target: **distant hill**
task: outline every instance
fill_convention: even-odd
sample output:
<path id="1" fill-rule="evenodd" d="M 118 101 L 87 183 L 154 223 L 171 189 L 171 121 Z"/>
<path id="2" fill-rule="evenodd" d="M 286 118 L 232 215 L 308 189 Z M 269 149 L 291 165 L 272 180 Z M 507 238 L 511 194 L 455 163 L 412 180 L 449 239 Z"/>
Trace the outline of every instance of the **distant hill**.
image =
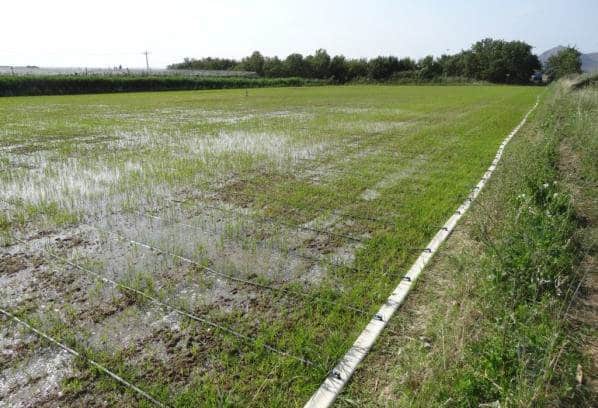
<path id="1" fill-rule="evenodd" d="M 598 51 L 593 53 L 581 54 L 582 68 L 583 71 L 588 72 L 598 70 Z M 544 65 L 550 56 L 554 55 L 566 47 L 559 45 L 548 50 L 542 53 L 538 56 L 542 64 Z"/>
<path id="2" fill-rule="evenodd" d="M 582 69 L 585 71 L 593 71 L 598 70 L 598 52 L 594 52 L 594 53 L 583 54 L 581 58 L 582 60 Z"/>
<path id="3" fill-rule="evenodd" d="M 540 62 L 544 65 L 551 56 L 557 53 L 565 48 L 564 46 L 558 46 L 554 47 L 538 55 Z"/>

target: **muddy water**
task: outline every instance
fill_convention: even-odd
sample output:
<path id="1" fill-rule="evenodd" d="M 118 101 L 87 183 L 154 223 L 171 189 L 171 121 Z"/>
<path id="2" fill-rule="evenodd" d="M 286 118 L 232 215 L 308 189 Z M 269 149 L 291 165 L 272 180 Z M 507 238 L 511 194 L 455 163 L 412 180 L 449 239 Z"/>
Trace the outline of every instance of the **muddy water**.
<path id="1" fill-rule="evenodd" d="M 45 404 L 54 405 L 56 400 L 62 396 L 60 385 L 61 381 L 74 375 L 75 370 L 72 363 L 73 356 L 64 351 L 57 351 L 53 348 L 45 347 L 28 359 L 17 365 L 8 368 L 0 373 L 0 406 L 11 407 L 36 407 Z"/>
<path id="2" fill-rule="evenodd" d="M 172 333 L 183 333 L 181 317 L 150 304 L 132 302 L 123 292 L 85 272 L 48 257 L 48 253 L 56 254 L 115 281 L 144 290 L 150 290 L 165 301 L 179 305 L 186 310 L 197 311 L 216 308 L 222 313 L 240 313 L 250 316 L 252 309 L 263 303 L 273 305 L 272 293 L 250 286 L 243 286 L 224 277 L 208 273 L 201 268 L 174 258 L 171 254 L 181 255 L 228 275 L 250 280 L 260 276 L 275 286 L 298 280 L 313 284 L 327 274 L 325 263 L 306 259 L 296 254 L 309 254 L 316 259 L 320 254 L 313 242 L 326 239 L 313 231 L 302 230 L 256 221 L 253 213 L 240 209 L 233 209 L 240 214 L 235 217 L 217 210 L 199 207 L 186 209 L 173 205 L 152 213 L 114 213 L 96 222 L 55 232 L 45 232 L 29 235 L 26 245 L 19 243 L 3 249 L 0 292 L 4 306 L 12 309 L 23 308 L 39 316 L 51 316 L 64 322 L 77 333 L 80 344 L 109 354 L 132 347 L 137 350 L 127 363 L 139 364 L 149 359 L 167 364 L 173 356 L 168 346 Z M 24 356 L 11 355 L 11 363 L 1 371 L 4 387 L 0 391 L 0 401 L 16 406 L 61 400 L 61 381 L 76 374 L 70 357 L 50 348 L 36 347 Z M 330 218 L 316 219 L 303 225 L 312 228 L 330 228 L 341 221 L 335 216 Z M 334 261 L 351 263 L 353 248 L 334 248 Z M 8 355 L 18 348 L 18 340 L 3 332 L 2 351 Z M 152 250 L 136 245 L 128 240 L 146 243 L 161 250 Z M 256 330 L 264 323 L 255 321 Z M 47 319 L 41 319 L 44 325 L 51 324 Z M 34 369 L 36 376 L 28 375 Z"/>
<path id="3" fill-rule="evenodd" d="M 212 361 L 222 342 L 222 333 L 200 324 L 191 325 L 177 314 L 135 296 L 61 260 L 66 259 L 104 277 L 151 294 L 162 301 L 186 311 L 220 321 L 233 317 L 226 325 L 244 333 L 255 334 L 302 303 L 297 298 L 232 280 L 223 275 L 276 286 L 298 281 L 306 291 L 330 275 L 331 263 L 351 265 L 358 243 L 331 243 L 330 236 L 313 230 L 341 227 L 348 221 L 337 216 L 317 218 L 306 223 L 304 230 L 262 221 L 259 209 L 238 208 L 223 202 L 208 202 L 239 214 L 211 209 L 200 204 L 188 208 L 166 200 L 178 196 L 180 186 L 152 180 L 157 172 L 165 171 L 172 158 L 209 162 L 210 171 L 222 173 L 222 180 L 234 179 L 235 158 L 249 159 L 249 166 L 292 172 L 297 165 L 330 153 L 331 144 L 302 138 L 285 131 L 240 130 L 224 127 L 216 132 L 164 132 L 148 114 L 119 118 L 139 122 L 135 129 L 114 129 L 101 136 L 97 158 L 87 136 L 69 138 L 76 147 L 74 153 L 62 153 L 60 139 L 44 145 L 36 141 L 3 147 L 0 152 L 2 197 L 6 212 L 13 215 L 14 205 L 55 202 L 62 208 L 83 213 L 78 226 L 58 227 L 30 223 L 12 232 L 27 241 L 0 248 L 0 299 L 3 307 L 34 317 L 42 330 L 51 331 L 61 324 L 65 327 L 56 336 L 72 334 L 80 345 L 113 357 L 126 350 L 128 366 L 155 364 L 168 366 L 188 355 L 190 337 L 202 351 L 189 366 L 208 371 L 218 364 Z M 62 383 L 65 379 L 82 376 L 71 357 L 3 319 L 0 326 L 0 406 L 62 405 Z M 168 120 L 187 121 L 200 120 L 210 124 L 232 125 L 264 119 L 309 120 L 311 114 L 281 110 L 259 115 L 251 112 L 219 116 L 213 112 L 157 112 Z M 219 275 L 173 256 L 175 254 L 210 268 Z M 203 194 L 214 193 L 219 181 L 211 180 Z M 145 152 L 159 150 L 164 155 L 144 156 Z M 158 249 L 149 249 L 130 241 L 147 244 Z M 101 393 L 90 398 L 99 404 Z M 60 259 L 50 258 L 48 254 L 55 253 Z M 385 130 L 376 124 L 372 130 Z"/>

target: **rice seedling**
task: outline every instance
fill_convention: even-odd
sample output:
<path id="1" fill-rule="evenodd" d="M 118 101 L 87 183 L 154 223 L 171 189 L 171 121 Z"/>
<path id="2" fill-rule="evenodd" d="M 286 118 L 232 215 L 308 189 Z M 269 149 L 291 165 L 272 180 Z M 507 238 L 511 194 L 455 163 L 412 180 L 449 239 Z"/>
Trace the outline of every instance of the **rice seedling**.
<path id="1" fill-rule="evenodd" d="M 423 87 L 349 86 L 343 87 L 271 88 L 252 90 L 247 97 L 242 90 L 0 98 L 0 149 L 2 204 L 0 231 L 22 241 L 8 241 L 2 252 L 16 267 L 2 274 L 0 292 L 4 307 L 18 309 L 26 305 L 26 292 L 40 301 L 21 315 L 78 348 L 166 404 L 177 406 L 216 405 L 297 405 L 305 401 L 346 350 L 435 230 L 466 196 L 494 156 L 497 146 L 534 102 L 538 88 L 503 86 Z M 73 370 L 44 378 L 42 384 L 54 381 L 66 402 L 83 398 L 117 404 L 144 404 L 135 394 L 88 368 L 66 361 Z M 207 326 L 140 297 L 147 295 L 242 334 L 245 338 Z M 98 283 L 94 273 L 139 291 L 134 296 Z M 41 350 L 15 355 L 8 369 L 12 372 L 29 357 L 41 358 Z M 34 384 L 23 386 L 41 402 L 42 398 Z M 46 310 L 58 310 L 55 320 L 46 320 Z M 1 340 L 15 335 L 3 332 Z M 289 354 L 272 353 L 269 347 Z M 299 356 L 311 365 L 288 356 Z"/>

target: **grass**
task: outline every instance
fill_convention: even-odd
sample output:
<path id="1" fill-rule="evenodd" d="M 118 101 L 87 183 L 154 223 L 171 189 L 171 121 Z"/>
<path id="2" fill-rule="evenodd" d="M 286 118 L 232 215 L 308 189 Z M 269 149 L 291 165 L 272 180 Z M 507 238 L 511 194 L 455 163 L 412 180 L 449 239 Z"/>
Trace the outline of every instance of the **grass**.
<path id="1" fill-rule="evenodd" d="M 10 308 L 20 307 L 21 273 L 41 273 L 60 296 L 38 300 L 46 309 L 28 310 L 27 315 L 52 332 L 171 405 L 299 405 L 305 402 L 352 342 L 430 237 L 466 196 L 494 156 L 497 146 L 535 101 L 539 88 L 502 86 L 454 87 L 421 87 L 351 86 L 273 89 L 159 93 L 0 98 L 0 117 L 6 124 L 0 132 L 0 180 L 6 199 L 5 229 L 16 236 L 31 238 L 29 245 L 17 245 L 23 253 L 39 255 L 40 246 L 87 265 L 117 281 L 126 282 L 188 310 L 256 338 L 257 346 L 183 318 L 164 317 L 165 312 L 110 287 L 98 287 L 96 280 L 46 259 L 39 272 L 21 271 L 9 276 L 7 285 L 0 290 Z M 109 379 L 82 367 L 64 385 L 66 403 L 85 398 L 117 404 L 133 403 L 135 397 Z M 170 252 L 192 258 L 199 263 L 244 279 L 306 293 L 304 298 L 226 281 L 171 256 Z M 317 363 L 313 368 L 264 350 L 260 344 L 268 344 Z M 152 251 L 109 236 L 106 229 L 161 249 Z M 347 263 L 345 268 L 298 258 L 299 253 Z M 365 315 L 346 308 L 349 304 L 367 311 Z M 81 242 L 63 241 L 63 236 L 77 236 Z M 98 332 L 106 333 L 106 341 L 98 342 Z"/>
<path id="2" fill-rule="evenodd" d="M 390 327 L 398 334 L 386 333 L 341 398 L 340 406 L 552 406 L 595 406 L 596 396 L 592 384 L 595 329 L 595 308 L 590 307 L 585 320 L 581 318 L 595 286 L 592 270 L 595 255 L 596 195 L 596 164 L 594 158 L 598 140 L 595 117 L 598 110 L 598 90 L 594 85 L 574 91 L 567 83 L 561 82 L 549 88 L 539 108 L 507 149 L 503 163 L 466 218 L 466 225 L 451 238 Z"/>

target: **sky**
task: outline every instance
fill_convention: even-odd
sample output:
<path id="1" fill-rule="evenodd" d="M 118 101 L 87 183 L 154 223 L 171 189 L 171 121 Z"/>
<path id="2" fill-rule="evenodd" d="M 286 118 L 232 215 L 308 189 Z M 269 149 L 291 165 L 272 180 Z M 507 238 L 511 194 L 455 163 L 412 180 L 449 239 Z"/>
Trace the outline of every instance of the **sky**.
<path id="1" fill-rule="evenodd" d="M 264 55 L 285 57 L 294 51 L 307 55 L 319 48 L 325 48 L 331 55 L 342 54 L 348 57 L 372 57 L 383 55 L 409 56 L 413 58 L 457 52 L 486 37 L 509 40 L 522 40 L 533 46 L 537 54 L 557 45 L 575 45 L 583 52 L 598 52 L 598 0 L 328 0 L 160 0 L 102 0 L 98 1 L 72 0 L 4 0 L 0 8 L 0 64 L 13 66 L 32 65 L 47 67 L 145 67 L 144 51 L 148 49 L 150 66 L 159 68 L 187 57 L 218 57 L 241 58 L 258 49 Z"/>

